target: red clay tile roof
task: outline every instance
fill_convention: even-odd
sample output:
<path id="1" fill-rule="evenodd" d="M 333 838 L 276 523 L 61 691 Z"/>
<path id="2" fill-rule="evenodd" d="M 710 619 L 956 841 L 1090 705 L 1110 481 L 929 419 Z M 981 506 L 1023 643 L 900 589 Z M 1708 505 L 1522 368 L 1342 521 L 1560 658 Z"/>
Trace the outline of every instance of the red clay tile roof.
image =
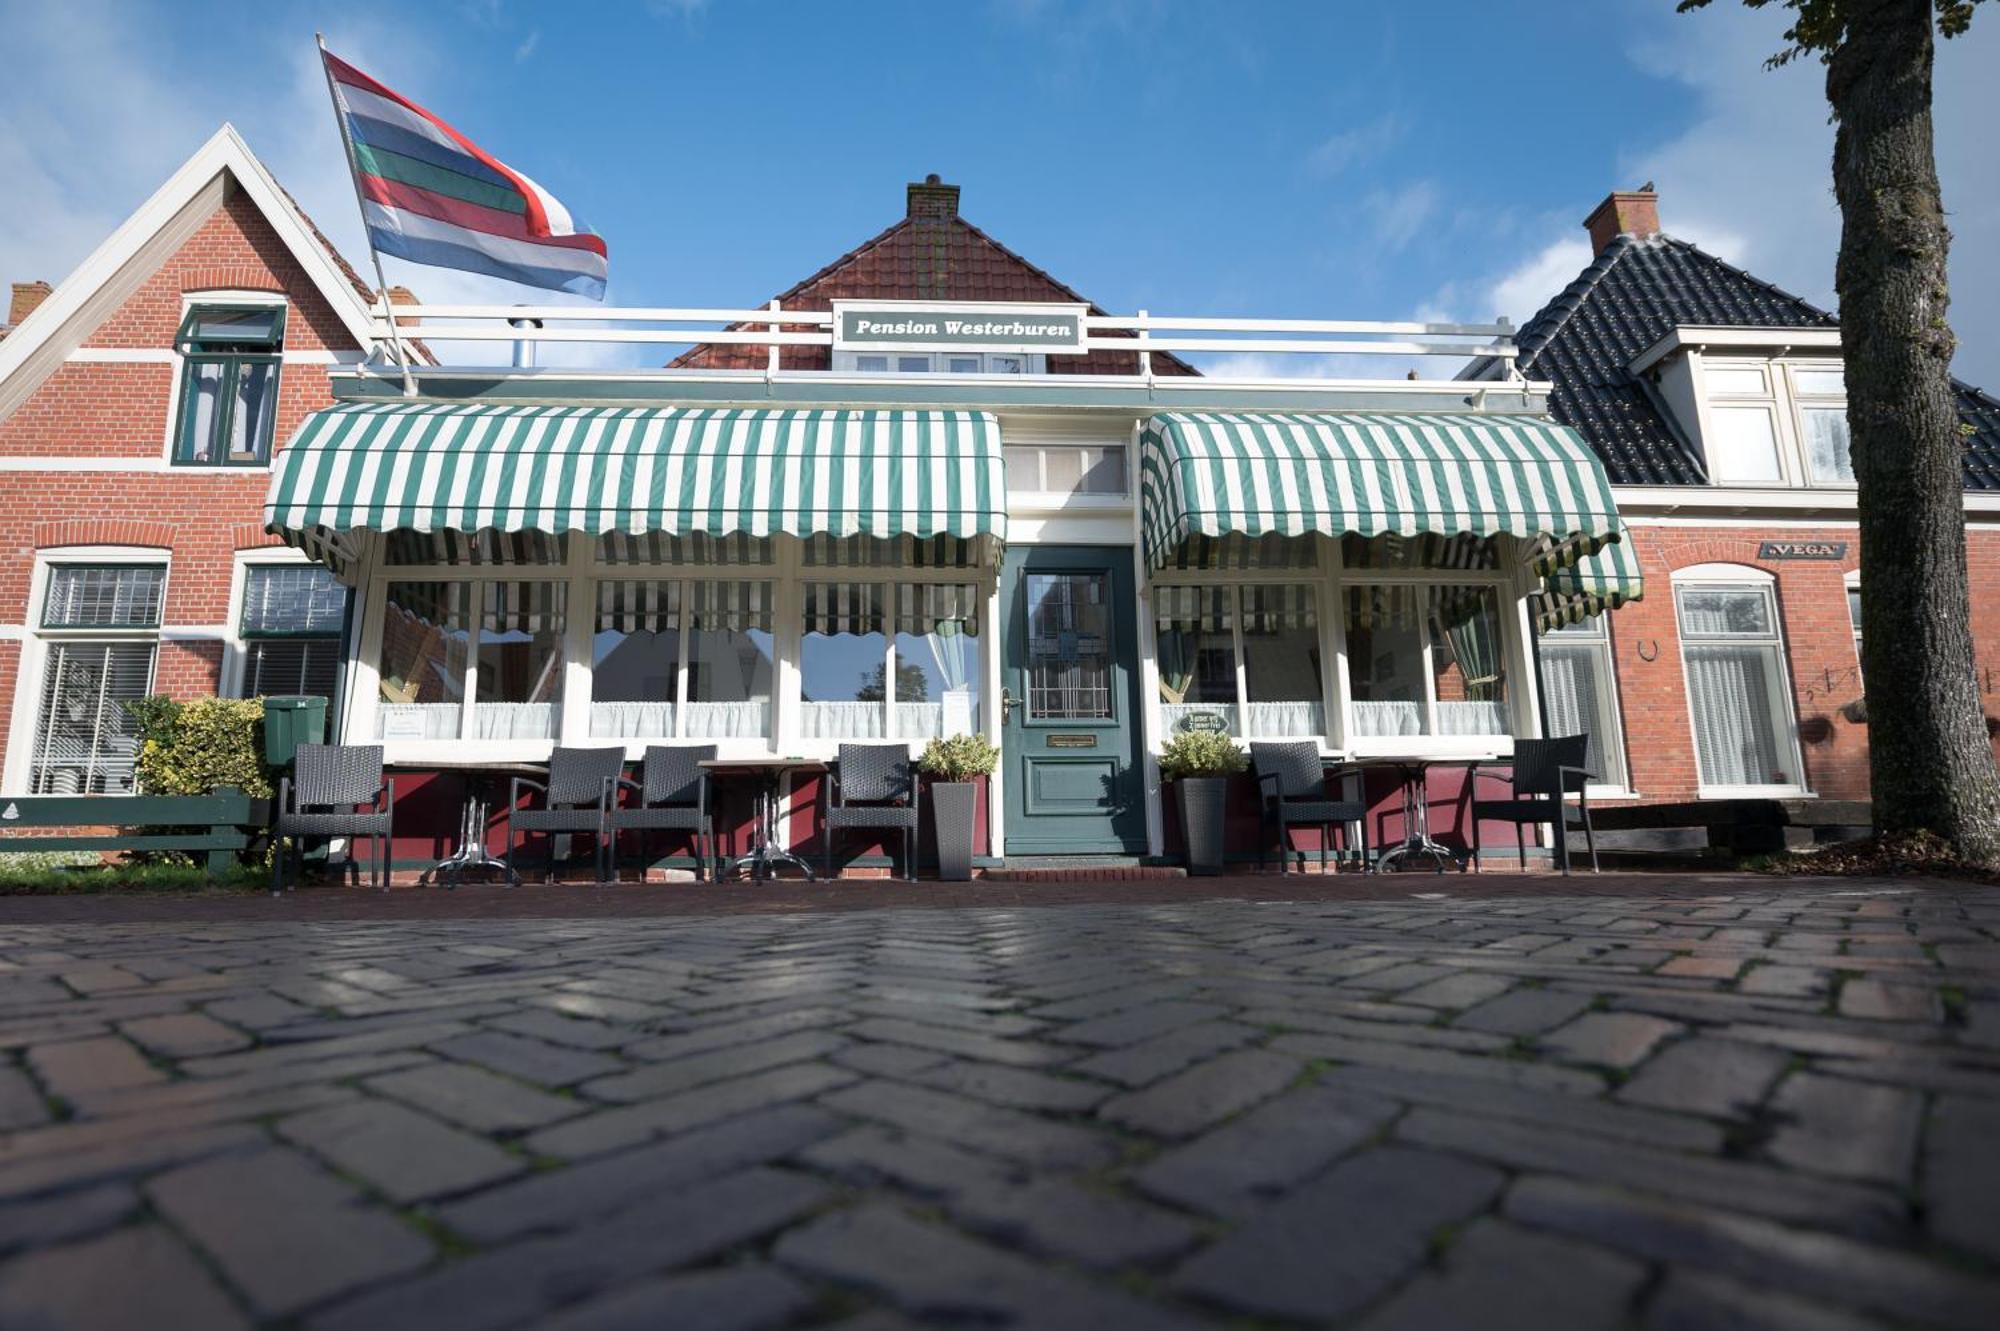
<path id="1" fill-rule="evenodd" d="M 780 295 L 780 303 L 787 308 L 828 310 L 835 299 L 1088 303 L 1076 292 L 954 214 L 947 217 L 906 217 Z M 671 361 L 668 368 L 762 370 L 769 352 L 763 346 L 698 346 Z M 1094 351 L 1082 356 L 1048 356 L 1047 371 L 1053 374 L 1137 374 L 1137 355 L 1130 352 Z M 786 347 L 780 350 L 783 370 L 827 370 L 831 367 L 828 347 Z M 1170 353 L 1156 352 L 1151 359 L 1156 375 L 1199 375 L 1198 371 Z M 1105 312 L 1090 304 L 1093 315 Z"/>

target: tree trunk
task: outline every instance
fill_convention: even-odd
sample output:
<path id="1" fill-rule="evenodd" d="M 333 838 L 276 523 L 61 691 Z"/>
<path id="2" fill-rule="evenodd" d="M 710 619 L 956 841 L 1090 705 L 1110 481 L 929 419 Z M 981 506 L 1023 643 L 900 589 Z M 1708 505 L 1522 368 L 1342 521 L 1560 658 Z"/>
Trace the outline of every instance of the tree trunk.
<path id="1" fill-rule="evenodd" d="M 1837 120 L 1833 177 L 1843 223 L 1836 278 L 1859 509 L 1865 668 L 1874 817 L 1878 833 L 1892 836 L 1930 830 L 1968 859 L 2000 860 L 2000 782 L 1980 705 L 1970 627 L 1963 503 L 1964 446 L 1948 371 L 1955 341 L 1947 323 L 1946 230 L 1934 157 L 1932 116 L 1933 0 L 1849 0 L 1849 29 L 1828 63 L 1827 94 Z"/>

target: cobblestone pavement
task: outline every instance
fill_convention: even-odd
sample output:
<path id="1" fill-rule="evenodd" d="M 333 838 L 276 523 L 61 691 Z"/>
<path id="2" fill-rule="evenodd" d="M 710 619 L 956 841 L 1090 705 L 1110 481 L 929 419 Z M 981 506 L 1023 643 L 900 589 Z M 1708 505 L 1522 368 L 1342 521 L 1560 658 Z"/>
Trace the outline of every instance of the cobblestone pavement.
<path id="1" fill-rule="evenodd" d="M 2000 892 L 1850 884 L 1617 897 L 1511 895 L 1451 901 L 1227 900 L 645 918 L 28 923 L 0 908 L 0 1327 L 23 1328 L 612 1328 L 912 1327 L 1819 1328 L 2000 1326 Z"/>

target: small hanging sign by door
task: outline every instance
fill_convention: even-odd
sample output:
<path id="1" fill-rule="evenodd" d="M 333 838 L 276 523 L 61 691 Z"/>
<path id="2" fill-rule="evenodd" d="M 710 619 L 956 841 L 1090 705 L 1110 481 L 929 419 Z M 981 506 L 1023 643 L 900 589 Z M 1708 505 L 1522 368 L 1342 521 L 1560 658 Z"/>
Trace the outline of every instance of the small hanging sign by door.
<path id="1" fill-rule="evenodd" d="M 1758 558 L 1764 560 L 1843 560 L 1847 555 L 1848 543 L 1841 541 L 1787 541 L 1767 540 L 1760 543 Z"/>
<path id="2" fill-rule="evenodd" d="M 1046 735 L 1045 746 L 1050 749 L 1084 749 L 1097 747 L 1099 737 L 1092 733 L 1063 733 Z"/>

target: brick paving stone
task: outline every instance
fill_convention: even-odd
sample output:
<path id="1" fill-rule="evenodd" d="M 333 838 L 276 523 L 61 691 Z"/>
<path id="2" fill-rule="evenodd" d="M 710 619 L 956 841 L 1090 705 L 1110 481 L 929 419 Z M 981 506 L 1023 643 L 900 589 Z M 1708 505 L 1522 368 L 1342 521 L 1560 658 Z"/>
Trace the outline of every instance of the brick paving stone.
<path id="1" fill-rule="evenodd" d="M 842 1114 L 882 1122 L 912 1132 L 938 1137 L 973 1150 L 1035 1166 L 1066 1168 L 1092 1168 L 1108 1163 L 1118 1152 L 1113 1140 L 1085 1128 L 921 1087 L 872 1080 L 821 1096 L 819 1103 Z"/>
<path id="2" fill-rule="evenodd" d="M 362 1083 L 372 1093 L 395 1099 L 478 1133 L 511 1133 L 546 1126 L 586 1111 L 589 1106 L 572 1098 L 553 1095 L 470 1064 L 436 1063 L 379 1075 Z"/>
<path id="3" fill-rule="evenodd" d="M 846 1048 L 850 1041 L 829 1031 L 800 1031 L 768 1040 L 721 1048 L 585 1082 L 578 1088 L 583 1096 L 624 1105 L 676 1094 L 711 1083 L 817 1059 Z"/>
<path id="4" fill-rule="evenodd" d="M 50 1094 L 67 1099 L 90 1092 L 149 1084 L 163 1080 L 165 1075 L 149 1063 L 126 1039 L 107 1037 L 41 1045 L 29 1048 L 26 1061 Z"/>
<path id="5" fill-rule="evenodd" d="M 1487 1206 L 1505 1182 L 1501 1172 L 1447 1156 L 1386 1146 L 1357 1155 L 1278 1202 L 1183 1264 L 1172 1279 L 1177 1289 L 1240 1312 L 1319 1323 L 1347 1316 L 1384 1293 L 1423 1264 L 1434 1234 Z"/>
<path id="6" fill-rule="evenodd" d="M 1890 1319 L 1963 1331 L 1989 1331 L 2000 1308 L 2000 1282 L 1927 1262 L 1916 1255 L 1770 1222 L 1558 1179 L 1526 1177 L 1511 1186 L 1502 1204 L 1505 1215 L 1525 1225 L 1568 1234 L 1654 1262 L 1697 1268 L 1750 1284 L 1878 1313 Z"/>
<path id="7" fill-rule="evenodd" d="M 1010 1108 L 1079 1113 L 1094 1108 L 1114 1092 L 1112 1087 L 1093 1081 L 977 1062 L 949 1061 L 909 1074 L 909 1079 L 924 1085 Z"/>
<path id="8" fill-rule="evenodd" d="M 1396 1002 L 1456 1011 L 1469 1008 L 1496 998 L 1514 987 L 1515 981 L 1505 976 L 1463 971 L 1399 993 Z"/>
<path id="9" fill-rule="evenodd" d="M 276 1149 L 193 1164 L 151 1180 L 144 1189 L 155 1207 L 208 1253 L 262 1316 L 293 1315 L 332 1296 L 423 1266 L 432 1256 L 432 1243 L 388 1214 L 355 1205 L 357 1193 L 290 1151 Z"/>
<path id="10" fill-rule="evenodd" d="M 578 1049 L 598 1051 L 616 1048 L 631 1041 L 630 1033 L 602 1021 L 586 1019 L 557 1012 L 536 1010 L 494 1018 L 482 1024 L 486 1027 Z"/>
<path id="11" fill-rule="evenodd" d="M 1803 1171 L 1900 1186 L 1910 1181 L 1923 1114 L 1921 1095 L 1911 1090 L 1801 1072 L 1786 1078 L 1770 1101 L 1770 1109 L 1781 1124 L 1764 1148 L 1772 1158 Z"/>
<path id="12" fill-rule="evenodd" d="M 951 1055 L 989 1062 L 1034 1067 L 1050 1066 L 1076 1058 L 1077 1051 L 1019 1039 L 1011 1039 L 906 1020 L 873 1017 L 846 1029 L 846 1033 L 862 1040 L 909 1045 Z"/>
<path id="13" fill-rule="evenodd" d="M 2000 1139 L 2000 1101 L 1949 1095 L 1940 1097 L 1934 1107 L 1925 1139 L 1922 1189 L 1928 1230 L 1945 1242 L 2000 1263 L 2000 1153 L 1994 1146 Z"/>
<path id="14" fill-rule="evenodd" d="M 1744 1118 L 1754 1112 L 1772 1086 L 1787 1068 L 1788 1058 L 1778 1050 L 1702 1036 L 1674 1043 L 1642 1065 L 1630 1081 L 1616 1091 L 1615 1097 L 1623 1102 L 1718 1117 Z"/>
<path id="15" fill-rule="evenodd" d="M 1556 990 L 1518 988 L 1460 1013 L 1453 1021 L 1453 1027 L 1512 1037 L 1534 1036 L 1565 1023 L 1589 1007 L 1589 996 Z"/>
<path id="16" fill-rule="evenodd" d="M 1443 1050 L 1397 1044 L 1388 1032 L 1384 1039 L 1369 1040 L 1314 1034 L 1286 1035 L 1270 1041 L 1269 1049 L 1306 1058 L 1367 1065 L 1401 1071 L 1483 1079 L 1593 1096 L 1603 1089 L 1603 1080 L 1592 1072 L 1520 1060 L 1475 1056 Z"/>
<path id="17" fill-rule="evenodd" d="M 458 1130 L 397 1103 L 381 1100 L 360 1100 L 285 1118 L 276 1127 L 281 1136 L 323 1158 L 338 1168 L 363 1179 L 394 1202 L 405 1203 L 441 1197 L 500 1181 L 523 1171 L 528 1163 L 475 1135 Z"/>
<path id="18" fill-rule="evenodd" d="M 1359 1324 L 1362 1331 L 1436 1331 L 1440 1328 L 1477 1327 L 1482 1331 L 1584 1331 L 1621 1329 L 1629 1324 L 1629 1303 L 1647 1276 L 1643 1264 L 1581 1243 L 1538 1234 L 1488 1217 L 1474 1222 L 1448 1246 L 1437 1271 L 1422 1273 Z"/>
<path id="19" fill-rule="evenodd" d="M 50 1120 L 51 1114 L 49 1107 L 29 1077 L 22 1071 L 0 1064 L 0 1132 L 35 1126 Z"/>
<path id="20" fill-rule="evenodd" d="M 312 1010 L 275 995 L 266 993 L 216 1000 L 204 1004 L 204 1010 L 215 1019 L 236 1027 L 259 1030 L 282 1026 L 308 1017 Z"/>
<path id="21" fill-rule="evenodd" d="M 1875 978 L 1848 979 L 1841 987 L 1838 1007 L 1842 1016 L 1887 1021 L 1927 1022 L 1936 1020 L 1939 1008 L 1935 990 L 1925 985 L 1890 983 Z"/>
<path id="22" fill-rule="evenodd" d="M 75 1188 L 110 1180 L 128 1178 L 187 1161 L 262 1146 L 269 1141 L 260 1130 L 241 1124 L 226 1124 L 179 1131 L 161 1131 L 110 1142 L 98 1148 L 53 1155 L 32 1156 L 0 1168 L 0 1201 L 40 1195 L 61 1188 Z"/>
<path id="23" fill-rule="evenodd" d="M 0 1255 L 25 1247 L 40 1246 L 80 1238 L 118 1224 L 139 1208 L 139 1195 L 124 1184 L 101 1184 L 37 1200 L 0 1205 Z"/>
<path id="24" fill-rule="evenodd" d="M 952 1197 L 980 1188 L 995 1188 L 1025 1181 L 1032 1171 L 1016 1163 L 974 1153 L 934 1138 L 867 1124 L 813 1145 L 799 1153 L 799 1162 L 858 1187 L 892 1185 L 927 1201 Z"/>
<path id="25" fill-rule="evenodd" d="M 1085 1188 L 1064 1179 L 1042 1179 L 1026 1183 L 970 1188 L 951 1193 L 945 1208 L 957 1221 L 997 1242 L 1065 1262 L 1106 1270 L 1134 1264 L 1157 1264 L 1194 1246 L 1200 1231 L 1186 1219 L 1145 1203 Z"/>
<path id="26" fill-rule="evenodd" d="M 849 1046 L 830 1055 L 827 1062 L 868 1076 L 913 1079 L 928 1071 L 944 1068 L 954 1062 L 949 1057 L 929 1050 L 897 1045 L 859 1044 Z"/>
<path id="27" fill-rule="evenodd" d="M 1778 997 L 1813 998 L 1823 997 L 1831 989 L 1831 970 L 1785 964 L 1758 965 L 1747 971 L 1738 982 L 1739 993 Z"/>
<path id="28" fill-rule="evenodd" d="M 1053 1032 L 1054 1036 L 1062 1041 L 1112 1049 L 1130 1046 L 1223 1016 L 1229 1009 L 1214 1004 L 1184 1001 L 1165 1001 L 1147 1004 L 1079 1023 Z"/>
<path id="29" fill-rule="evenodd" d="M 1182 1138 L 1194 1135 L 1282 1091 L 1299 1077 L 1304 1065 L 1300 1060 L 1263 1050 L 1245 1050 L 1226 1053 L 1142 1090 L 1114 1097 L 1097 1108 L 1098 1117 L 1127 1128 L 1164 1138 Z"/>
<path id="30" fill-rule="evenodd" d="M 226 1331 L 251 1325 L 186 1248 L 161 1226 L 149 1225 L 121 1230 L 90 1241 L 33 1253 L 0 1267 L 0 1325 L 27 1331 L 164 1331 L 174 1328 Z"/>
<path id="31" fill-rule="evenodd" d="M 1865 1316 L 1716 1276 L 1687 1271 L 1675 1271 L 1649 1303 L 1645 1323 L 1647 1331 L 1874 1331 L 1882 1325 Z"/>
<path id="32" fill-rule="evenodd" d="M 649 1275 L 691 1265 L 775 1231 L 826 1203 L 826 1187 L 802 1177 L 766 1169 L 753 1169 L 709 1181 L 624 1209 L 608 1218 L 558 1235 L 528 1240 L 447 1265 L 432 1273 L 351 1298 L 312 1319 L 314 1331 L 380 1331 L 387 1327 L 420 1327 L 467 1331 L 535 1324 L 555 1308 L 626 1286 Z"/>
<path id="33" fill-rule="evenodd" d="M 801 1007 L 758 1018 L 713 1023 L 688 1031 L 627 1043 L 623 1052 L 640 1061 L 665 1061 L 699 1053 L 767 1040 L 801 1031 L 837 1025 L 849 1020 L 848 1012 L 828 1007 Z"/>
<path id="34" fill-rule="evenodd" d="M 1656 968 L 1653 973 L 1661 976 L 1725 980 L 1736 979 L 1747 959 L 1736 956 L 1685 955 L 1672 958 Z"/>
<path id="35" fill-rule="evenodd" d="M 142 1018 L 120 1024 L 122 1033 L 158 1057 L 177 1058 L 227 1052 L 246 1047 L 252 1043 L 251 1038 L 240 1031 L 210 1017 L 197 1013 L 181 1013 Z"/>
<path id="36" fill-rule="evenodd" d="M 1361 1040 L 1391 1039 L 1409 1046 L 1442 1048 L 1481 1053 L 1505 1050 L 1511 1041 L 1500 1035 L 1431 1024 L 1399 1025 L 1386 1030 L 1381 1022 L 1325 1013 L 1299 1006 L 1286 1009 L 1255 1009 L 1238 1014 L 1238 1021 L 1273 1031 L 1300 1032 L 1346 1036 Z M 1431 1020 L 1442 1014 L 1430 1012 Z"/>
<path id="37" fill-rule="evenodd" d="M 1131 1177 L 1134 1185 L 1148 1194 L 1185 1208 L 1229 1219 L 1243 1219 L 1267 1201 L 1318 1174 L 1340 1156 L 1375 1137 L 1401 1109 L 1392 1099 L 1336 1088 L 1316 1087 L 1293 1090 L 1149 1161 Z"/>
<path id="38" fill-rule="evenodd" d="M 1629 1068 L 1645 1058 L 1661 1040 L 1682 1030 L 1678 1024 L 1653 1017 L 1630 1014 L 1593 1012 L 1584 1014 L 1567 1024 L 1539 1037 L 1539 1043 L 1566 1061 L 1617 1068 Z"/>
<path id="39" fill-rule="evenodd" d="M 595 1155 L 696 1128 L 731 1116 L 812 1097 L 855 1083 L 858 1075 L 821 1063 L 794 1063 L 749 1076 L 712 1083 L 675 1096 L 595 1112 L 540 1131 L 524 1140 L 534 1153 L 573 1158 Z"/>
<path id="40" fill-rule="evenodd" d="M 482 1066 L 515 1079 L 560 1088 L 623 1069 L 626 1065 L 615 1057 L 554 1045 L 538 1040 L 496 1031 L 482 1031 L 431 1042 L 428 1046 L 436 1053 Z"/>
<path id="41" fill-rule="evenodd" d="M 495 1243 L 532 1233 L 557 1231 L 709 1178 L 768 1163 L 795 1154 L 842 1130 L 842 1121 L 827 1112 L 806 1105 L 786 1105 L 741 1115 L 659 1142 L 555 1171 L 539 1172 L 440 1207 L 438 1216 L 450 1229 L 480 1243 Z"/>
<path id="42" fill-rule="evenodd" d="M 590 1301 L 542 1322 L 543 1331 L 635 1331 L 639 1328 L 698 1328 L 702 1331 L 763 1331 L 787 1324 L 813 1302 L 811 1291 L 778 1271 L 760 1266 L 701 1272 L 646 1281 Z"/>
<path id="43" fill-rule="evenodd" d="M 1069 1064 L 1064 1070 L 1107 1080 L 1129 1087 L 1144 1086 L 1217 1053 L 1252 1042 L 1258 1034 L 1254 1029 L 1234 1022 L 1204 1022 Z"/>

